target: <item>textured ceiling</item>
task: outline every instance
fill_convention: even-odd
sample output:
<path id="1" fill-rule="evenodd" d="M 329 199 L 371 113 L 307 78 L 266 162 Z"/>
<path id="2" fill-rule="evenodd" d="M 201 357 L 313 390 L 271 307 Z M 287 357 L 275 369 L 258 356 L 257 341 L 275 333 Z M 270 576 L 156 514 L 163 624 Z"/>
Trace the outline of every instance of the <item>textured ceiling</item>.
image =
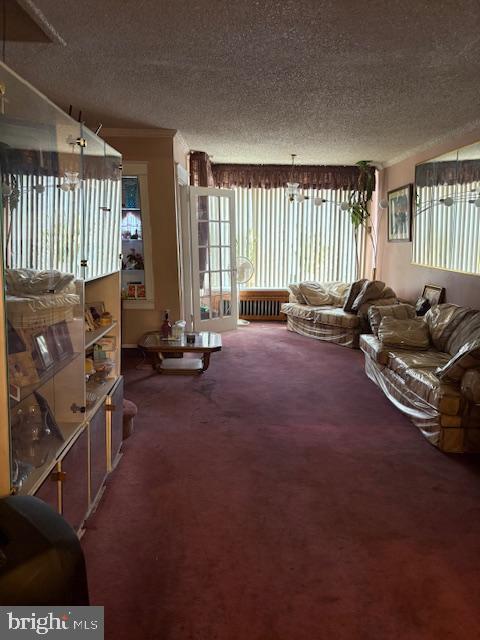
<path id="1" fill-rule="evenodd" d="M 162 127 L 179 129 L 190 147 L 207 151 L 217 162 L 288 163 L 290 153 L 298 153 L 298 163 L 350 164 L 362 158 L 384 163 L 445 136 L 449 131 L 472 127 L 479 117 L 480 33 L 480 3 L 476 0 L 365 0 L 188 0 L 27 0 L 66 44 L 8 43 L 6 62 L 64 108 L 70 104 L 81 110 L 92 128 L 100 120 L 107 126 Z"/>

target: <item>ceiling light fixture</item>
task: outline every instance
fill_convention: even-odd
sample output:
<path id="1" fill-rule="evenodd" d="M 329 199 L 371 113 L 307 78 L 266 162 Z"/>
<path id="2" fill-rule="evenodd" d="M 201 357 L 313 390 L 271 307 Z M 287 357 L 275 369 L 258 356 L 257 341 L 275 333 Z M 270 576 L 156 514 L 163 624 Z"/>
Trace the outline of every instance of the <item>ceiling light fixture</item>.
<path id="1" fill-rule="evenodd" d="M 65 192 L 74 191 L 79 188 L 80 184 L 79 173 L 72 171 L 65 171 L 65 178 L 62 184 L 58 185 L 61 190 Z"/>
<path id="2" fill-rule="evenodd" d="M 292 161 L 291 170 L 290 180 L 287 184 L 287 188 L 286 191 L 287 197 L 290 202 L 302 202 L 306 199 L 309 197 L 299 192 L 299 182 L 293 182 L 293 177 L 294 165 L 296 154 L 291 154 Z"/>

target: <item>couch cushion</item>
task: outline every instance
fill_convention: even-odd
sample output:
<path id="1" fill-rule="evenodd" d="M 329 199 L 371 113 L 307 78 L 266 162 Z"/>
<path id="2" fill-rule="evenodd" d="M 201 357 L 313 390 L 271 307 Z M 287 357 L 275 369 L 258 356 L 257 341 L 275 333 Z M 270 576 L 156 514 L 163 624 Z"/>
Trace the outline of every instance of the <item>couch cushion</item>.
<path id="1" fill-rule="evenodd" d="M 299 284 L 299 288 L 301 293 L 306 300 L 308 304 L 315 306 L 323 306 L 328 305 L 337 306 L 341 306 L 348 286 L 347 284 L 338 282 L 324 282 L 307 281 Z"/>
<path id="2" fill-rule="evenodd" d="M 354 314 L 345 312 L 342 308 L 334 307 L 326 307 L 324 308 L 319 308 L 314 311 L 314 322 L 324 324 L 352 329 L 359 327 L 360 323 L 359 317 Z"/>
<path id="3" fill-rule="evenodd" d="M 444 382 L 438 379 L 433 369 L 412 368 L 405 371 L 402 376 L 406 384 L 414 393 L 444 414 L 455 416 L 460 412 L 462 405 L 462 399 L 459 385 Z"/>
<path id="4" fill-rule="evenodd" d="M 466 370 L 480 367 L 480 339 L 477 339 L 467 343 L 443 366 L 439 367 L 436 371 L 437 376 L 441 379 L 453 381 L 457 381 L 461 380 Z"/>
<path id="5" fill-rule="evenodd" d="M 443 352 L 447 352 L 447 345 L 459 324 L 464 320 L 471 316 L 472 310 L 448 303 L 442 303 L 434 306 L 426 313 L 424 317 L 428 325 L 432 342 L 436 349 Z"/>
<path id="6" fill-rule="evenodd" d="M 390 349 L 388 352 L 388 367 L 403 378 L 403 374 L 410 369 L 430 369 L 434 372 L 439 366 L 443 366 L 450 358 L 449 354 L 438 351 L 434 349 L 430 349 L 425 351 L 411 351 Z"/>
<path id="7" fill-rule="evenodd" d="M 293 302 L 288 303 L 283 303 L 281 306 L 280 312 L 293 317 L 302 318 L 308 320 L 313 320 L 314 312 L 317 308 L 312 306 Z"/>
<path id="8" fill-rule="evenodd" d="M 300 289 L 299 284 L 298 284 L 293 283 L 288 285 L 289 290 L 290 289 L 291 293 L 293 296 L 294 300 L 291 300 L 291 302 L 297 302 L 300 304 L 308 304 L 307 300 L 303 294 Z"/>
<path id="9" fill-rule="evenodd" d="M 447 342 L 445 350 L 452 355 L 456 355 L 464 346 L 467 343 L 471 342 L 476 339 L 480 338 L 480 311 L 468 309 L 467 312 L 460 321 L 456 323 L 456 325 Z"/>
<path id="10" fill-rule="evenodd" d="M 352 312 L 352 306 L 356 299 L 363 286 L 367 281 L 366 279 L 360 279 L 360 280 L 353 282 L 348 289 L 343 307 L 343 310 L 347 312 Z"/>
<path id="11" fill-rule="evenodd" d="M 385 283 L 376 280 L 374 281 L 365 281 L 357 296 L 352 305 L 351 309 L 353 312 L 357 312 L 361 306 L 363 304 L 372 300 L 381 298 L 383 292 L 385 288 Z"/>
<path id="12" fill-rule="evenodd" d="M 395 292 L 391 287 L 387 286 L 385 286 L 385 287 L 381 294 L 381 298 L 396 298 L 397 297 Z"/>
<path id="13" fill-rule="evenodd" d="M 389 358 L 389 351 L 383 347 L 383 346 L 376 336 L 369 334 L 362 334 L 360 337 L 360 347 L 362 351 L 370 356 L 373 360 L 381 365 L 387 365 Z"/>
<path id="14" fill-rule="evenodd" d="M 409 350 L 428 349 L 430 344 L 428 327 L 422 318 L 402 319 L 398 319 L 392 316 L 384 316 L 382 319 L 378 329 L 378 337 L 384 346 L 409 349 Z"/>
<path id="15" fill-rule="evenodd" d="M 374 335 L 378 335 L 378 329 L 382 319 L 386 316 L 390 316 L 399 319 L 411 319 L 416 317 L 415 309 L 412 305 L 401 303 L 402 304 L 382 305 L 372 304 L 369 308 L 368 315 L 371 328 Z"/>

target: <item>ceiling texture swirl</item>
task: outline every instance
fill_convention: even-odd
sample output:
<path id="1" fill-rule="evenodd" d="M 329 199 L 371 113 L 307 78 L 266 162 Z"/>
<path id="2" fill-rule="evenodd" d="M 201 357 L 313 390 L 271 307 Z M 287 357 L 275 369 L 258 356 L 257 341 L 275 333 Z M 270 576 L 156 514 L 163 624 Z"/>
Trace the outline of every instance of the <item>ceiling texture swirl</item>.
<path id="1" fill-rule="evenodd" d="M 216 0 L 22 0 L 21 5 L 56 36 L 49 42 L 6 42 L 6 63 L 63 108 L 81 109 L 88 125 L 94 129 L 99 121 L 108 127 L 163 128 L 179 129 L 190 148 L 207 151 L 216 162 L 267 163 L 290 163 L 290 153 L 297 153 L 298 164 L 351 164 L 362 158 L 384 164 L 443 138 L 450 132 L 480 127 L 478 80 L 480 76 L 480 3 L 476 0 L 365 0 L 239 0 L 235 2 Z"/>

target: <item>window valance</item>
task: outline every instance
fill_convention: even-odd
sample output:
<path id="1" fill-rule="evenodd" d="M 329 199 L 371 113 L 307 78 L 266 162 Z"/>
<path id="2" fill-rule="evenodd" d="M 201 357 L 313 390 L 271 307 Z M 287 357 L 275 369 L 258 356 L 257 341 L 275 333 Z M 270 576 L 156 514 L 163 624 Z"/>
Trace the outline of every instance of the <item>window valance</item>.
<path id="1" fill-rule="evenodd" d="M 415 172 L 415 181 L 417 187 L 429 187 L 439 185 L 470 184 L 480 181 L 480 160 L 473 159 L 460 161 L 458 160 L 424 163 L 417 165 Z"/>
<path id="2" fill-rule="evenodd" d="M 330 166 L 300 165 L 292 168 L 288 165 L 253 165 L 231 164 L 212 164 L 212 170 L 215 186 L 222 187 L 273 188 L 285 188 L 288 182 L 298 182 L 301 189 L 313 189 L 352 190 L 357 187 L 359 176 L 358 166 Z"/>
<path id="3" fill-rule="evenodd" d="M 298 182 L 301 189 L 312 189 L 353 190 L 357 188 L 360 172 L 358 166 L 342 166 L 298 165 L 293 168 L 289 165 L 213 164 L 206 153 L 200 152 L 193 152 L 190 157 L 190 164 L 191 184 L 198 186 L 212 186 L 228 188 L 234 187 L 253 188 L 285 188 L 288 182 Z M 375 167 L 371 168 L 373 179 L 375 176 Z"/>

